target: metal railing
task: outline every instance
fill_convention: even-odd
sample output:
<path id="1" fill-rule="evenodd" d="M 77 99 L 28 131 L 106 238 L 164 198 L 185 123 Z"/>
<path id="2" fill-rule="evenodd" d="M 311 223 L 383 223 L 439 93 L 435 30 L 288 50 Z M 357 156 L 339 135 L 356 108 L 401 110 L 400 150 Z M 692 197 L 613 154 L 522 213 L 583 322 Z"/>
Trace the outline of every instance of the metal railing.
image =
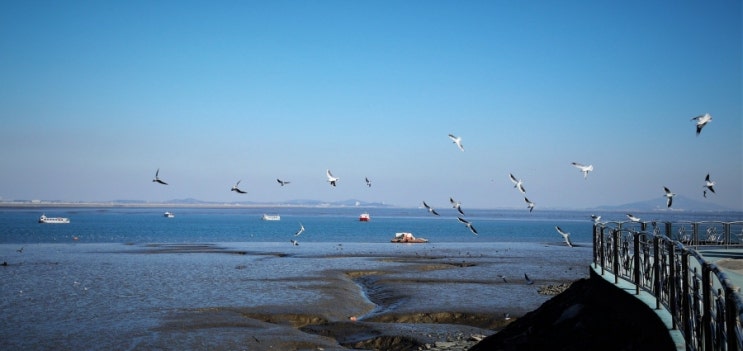
<path id="1" fill-rule="evenodd" d="M 743 330 L 741 323 L 743 301 L 727 275 L 716 266 L 703 258 L 695 249 L 703 245 L 722 248 L 743 246 L 743 222 L 615 222 L 595 223 L 593 229 L 593 266 L 602 273 L 608 271 L 614 275 L 615 285 L 620 278 L 635 285 L 635 295 L 645 290 L 656 298 L 656 309 L 665 308 L 672 316 L 673 328 L 682 331 L 688 350 L 743 350 Z"/>

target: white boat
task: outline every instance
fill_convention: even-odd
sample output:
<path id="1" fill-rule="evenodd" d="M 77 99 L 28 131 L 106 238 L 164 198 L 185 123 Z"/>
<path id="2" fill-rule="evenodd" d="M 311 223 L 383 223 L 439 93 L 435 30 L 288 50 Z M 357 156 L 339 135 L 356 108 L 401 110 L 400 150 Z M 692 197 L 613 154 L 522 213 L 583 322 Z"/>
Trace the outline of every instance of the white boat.
<path id="1" fill-rule="evenodd" d="M 71 221 L 67 218 L 59 217 L 46 217 L 45 214 L 42 214 L 39 219 L 39 223 L 61 224 L 67 224 Z"/>
<path id="2" fill-rule="evenodd" d="M 165 211 L 167 212 L 164 213 L 164 217 L 169 218 L 173 218 L 175 217 L 174 213 L 170 212 Z"/>
<path id="3" fill-rule="evenodd" d="M 262 216 L 262 220 L 269 221 L 279 221 L 280 219 L 280 215 L 277 214 L 273 215 L 263 214 Z"/>

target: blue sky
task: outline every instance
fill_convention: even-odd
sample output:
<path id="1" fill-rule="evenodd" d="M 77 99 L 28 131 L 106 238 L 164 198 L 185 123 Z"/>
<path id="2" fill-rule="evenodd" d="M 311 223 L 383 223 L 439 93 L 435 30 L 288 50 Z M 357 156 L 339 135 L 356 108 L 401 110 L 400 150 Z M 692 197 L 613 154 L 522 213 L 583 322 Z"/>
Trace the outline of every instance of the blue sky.
<path id="1" fill-rule="evenodd" d="M 218 201 L 278 202 L 296 199 L 343 200 L 351 198 L 414 207 L 424 201 L 436 207 L 445 207 L 452 196 L 471 208 L 525 208 L 524 200 L 507 179 L 510 172 L 524 180 L 528 197 L 540 208 L 583 208 L 657 198 L 663 204 L 663 185 L 679 195 L 743 210 L 742 10 L 740 1 L 642 1 L 620 2 L 594 1 L 218 1 L 27 1 L 0 3 L 0 179 L 0 200 L 26 199 L 99 201 L 126 199 L 157 201 L 184 198 Z M 707 112 L 714 118 L 697 138 L 691 117 Z M 701 197 L 706 173 L 716 181 L 717 194 Z M 594 164 L 595 170 L 585 180 L 571 162 Z M 450 133 L 462 136 L 465 152 L 460 152 L 446 136 Z M 334 189 L 325 181 L 326 168 L 341 179 Z M 157 168 L 168 187 L 150 182 Z M 238 179 L 247 195 L 228 191 Z M 293 182 L 280 188 L 276 178 Z M 372 188 L 365 187 L 364 176 L 373 180 Z"/>

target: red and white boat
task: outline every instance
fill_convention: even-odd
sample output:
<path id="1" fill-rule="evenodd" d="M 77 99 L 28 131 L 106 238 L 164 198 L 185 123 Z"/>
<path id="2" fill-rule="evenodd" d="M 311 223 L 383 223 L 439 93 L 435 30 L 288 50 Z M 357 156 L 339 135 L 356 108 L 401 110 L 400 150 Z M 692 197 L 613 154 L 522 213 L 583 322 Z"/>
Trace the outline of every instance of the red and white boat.
<path id="1" fill-rule="evenodd" d="M 366 222 L 370 220 L 370 216 L 369 213 L 365 213 L 367 212 L 363 213 L 359 216 L 359 221 Z"/>

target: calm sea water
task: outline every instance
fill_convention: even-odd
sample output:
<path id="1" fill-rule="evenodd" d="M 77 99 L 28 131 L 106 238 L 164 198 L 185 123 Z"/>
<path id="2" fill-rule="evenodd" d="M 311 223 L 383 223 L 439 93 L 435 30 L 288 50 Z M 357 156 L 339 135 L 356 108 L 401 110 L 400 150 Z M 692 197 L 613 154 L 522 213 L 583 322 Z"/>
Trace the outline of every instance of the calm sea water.
<path id="1" fill-rule="evenodd" d="M 563 240 L 553 228 L 557 225 L 571 234 L 572 241 L 591 242 L 591 212 L 579 211 L 537 211 L 530 213 L 524 210 L 469 210 L 466 217 L 474 226 L 480 235 L 475 236 L 462 224 L 456 220 L 458 213 L 451 209 L 439 209 L 440 216 L 434 216 L 422 209 L 377 208 L 366 210 L 357 208 L 89 208 L 12 208 L 0 209 L 0 243 L 50 243 L 71 242 L 75 237 L 79 243 L 146 243 L 257 242 L 289 242 L 302 224 L 307 230 L 297 239 L 301 242 L 328 242 L 361 243 L 388 242 L 396 232 L 406 231 L 434 242 L 547 242 Z M 728 221 L 743 220 L 741 212 L 703 212 L 697 213 L 677 212 L 633 213 L 646 220 L 674 221 L 691 220 L 719 220 Z M 42 213 L 50 217 L 69 217 L 72 223 L 63 225 L 40 224 L 36 221 Z M 599 213 L 603 220 L 626 221 L 625 213 Z M 281 221 L 263 221 L 260 216 L 265 213 L 281 215 Z M 371 222 L 358 222 L 358 216 L 363 212 L 370 212 Z M 175 212 L 175 218 L 164 218 L 164 211 Z"/>
<path id="2" fill-rule="evenodd" d="M 362 293 L 345 271 L 381 272 L 388 280 L 387 289 L 401 288 L 416 304 L 400 304 L 395 308 L 444 306 L 456 310 L 506 311 L 534 309 L 547 298 L 521 282 L 525 271 L 540 284 L 574 280 L 585 276 L 591 259 L 591 213 L 576 211 L 516 211 L 470 210 L 465 213 L 480 233 L 477 237 L 456 220 L 454 209 L 440 209 L 441 217 L 434 217 L 422 209 L 369 209 L 371 222 L 358 222 L 362 208 L 216 208 L 56 208 L 0 208 L 0 261 L 8 263 L 0 268 L 0 350 L 74 350 L 201 349 L 224 350 L 251 349 L 252 335 L 261 336 L 262 329 L 251 329 L 246 318 L 230 312 L 234 308 L 267 308 L 271 311 L 314 313 L 331 303 L 324 312 L 339 313 L 338 320 L 355 313 L 367 313 L 358 299 Z M 634 213 L 642 218 L 661 220 L 741 220 L 741 213 L 711 213 L 687 214 Z M 389 258 L 404 256 L 438 265 L 466 261 L 474 264 L 463 268 L 407 271 L 408 263 Z M 430 244 L 391 245 L 389 241 L 399 230 L 430 239 Z M 568 248 L 553 227 L 557 225 L 570 232 L 578 247 Z M 70 218 L 71 224 L 37 224 L 39 215 Z M 307 230 L 299 237 L 300 247 L 289 244 L 302 223 Z M 605 220 L 624 220 L 624 213 L 600 213 Z M 261 221 L 262 213 L 281 215 L 281 221 Z M 174 211 L 176 218 L 164 218 L 164 211 Z M 279 333 L 297 333 L 289 326 Z M 500 275 L 510 278 L 505 284 Z"/>

